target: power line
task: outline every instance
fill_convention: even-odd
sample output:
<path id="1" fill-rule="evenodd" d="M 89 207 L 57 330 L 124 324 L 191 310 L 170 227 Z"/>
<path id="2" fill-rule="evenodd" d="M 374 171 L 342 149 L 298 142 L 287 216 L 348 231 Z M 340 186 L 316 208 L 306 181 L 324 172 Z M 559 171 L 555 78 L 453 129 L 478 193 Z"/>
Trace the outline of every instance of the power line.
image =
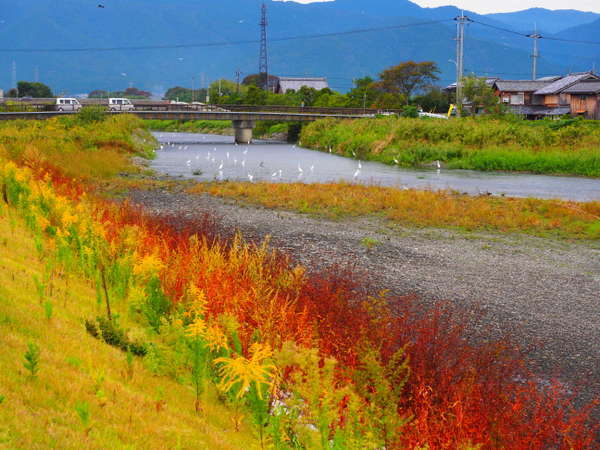
<path id="1" fill-rule="evenodd" d="M 236 41 L 207 42 L 203 43 L 154 45 L 138 46 L 104 47 L 59 48 L 0 48 L 0 52 L 7 53 L 60 53 L 93 52 L 131 51 L 173 49 L 202 48 L 256 44 L 261 40 L 241 40 Z M 442 20 L 419 22 L 409 24 L 367 28 L 349 30 L 338 32 L 325 33 L 301 35 L 276 38 L 271 38 L 269 42 L 280 42 L 296 40 L 314 39 L 372 32 L 379 31 L 403 29 L 452 21 L 454 19 L 444 19 Z"/>
<path id="2" fill-rule="evenodd" d="M 500 27 L 486 23 L 471 19 L 470 22 L 471 22 L 491 28 L 527 38 L 530 38 L 534 37 L 534 34 L 529 34 L 512 30 L 506 28 Z M 593 41 L 581 40 L 562 38 L 540 35 L 535 34 L 542 39 L 557 41 L 573 43 L 577 43 L 593 45 L 600 45 L 600 41 Z"/>
<path id="3" fill-rule="evenodd" d="M 543 39 L 549 40 L 565 42 L 573 43 L 577 43 L 593 45 L 600 45 L 600 41 L 595 41 L 579 40 L 560 38 L 554 37 L 542 36 Z"/>

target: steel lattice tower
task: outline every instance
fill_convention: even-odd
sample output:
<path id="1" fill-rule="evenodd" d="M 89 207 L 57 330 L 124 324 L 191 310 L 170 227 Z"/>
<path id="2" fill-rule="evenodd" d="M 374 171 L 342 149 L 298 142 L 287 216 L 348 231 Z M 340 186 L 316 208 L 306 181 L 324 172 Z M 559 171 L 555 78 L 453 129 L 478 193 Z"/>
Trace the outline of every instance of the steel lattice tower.
<path id="1" fill-rule="evenodd" d="M 261 87 L 265 90 L 268 90 L 268 67 L 267 44 L 267 27 L 268 23 L 267 18 L 267 7 L 265 3 L 263 3 L 261 9 L 261 19 L 260 23 L 261 31 L 260 50 L 259 63 L 259 70 Z"/>

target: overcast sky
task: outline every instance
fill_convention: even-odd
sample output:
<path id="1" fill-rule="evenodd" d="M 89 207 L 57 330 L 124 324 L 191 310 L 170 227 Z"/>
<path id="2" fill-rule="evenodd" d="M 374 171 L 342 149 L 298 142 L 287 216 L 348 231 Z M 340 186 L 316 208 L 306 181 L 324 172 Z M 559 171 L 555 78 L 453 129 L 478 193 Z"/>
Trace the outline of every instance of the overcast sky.
<path id="1" fill-rule="evenodd" d="M 575 9 L 600 13 L 600 0 L 570 0 L 566 2 L 563 0 L 505 0 L 501 1 L 483 0 L 410 0 L 422 6 L 429 7 L 452 5 L 479 13 L 517 11 L 534 7 L 540 7 L 550 9 Z M 316 0 L 294 0 L 301 3 L 310 3 Z"/>

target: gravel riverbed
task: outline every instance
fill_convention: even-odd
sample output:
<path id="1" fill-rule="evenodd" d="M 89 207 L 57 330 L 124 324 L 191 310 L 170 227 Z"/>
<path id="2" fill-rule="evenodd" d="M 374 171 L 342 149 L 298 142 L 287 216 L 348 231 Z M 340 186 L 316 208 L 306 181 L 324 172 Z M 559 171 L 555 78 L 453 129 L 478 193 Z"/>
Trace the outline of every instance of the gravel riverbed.
<path id="1" fill-rule="evenodd" d="M 570 386 L 583 382 L 582 400 L 600 395 L 600 247 L 599 243 L 559 241 L 520 235 L 463 232 L 433 229 L 418 229 L 395 226 L 376 218 L 330 221 L 290 212 L 275 211 L 241 204 L 207 195 L 193 195 L 180 191 L 152 190 L 129 192 L 129 199 L 153 214 L 193 217 L 206 212 L 217 217 L 222 228 L 230 230 L 239 229 L 247 240 L 260 241 L 270 235 L 272 246 L 289 254 L 298 261 L 315 270 L 325 263 L 349 263 L 368 274 L 370 286 L 375 289 L 385 288 L 398 295 L 417 294 L 422 302 L 431 304 L 441 300 L 449 300 L 464 309 L 480 309 L 486 314 L 473 323 L 473 330 L 487 328 L 498 337 L 508 332 L 517 343 L 529 349 L 528 355 L 542 378 L 549 378 L 558 373 Z"/>

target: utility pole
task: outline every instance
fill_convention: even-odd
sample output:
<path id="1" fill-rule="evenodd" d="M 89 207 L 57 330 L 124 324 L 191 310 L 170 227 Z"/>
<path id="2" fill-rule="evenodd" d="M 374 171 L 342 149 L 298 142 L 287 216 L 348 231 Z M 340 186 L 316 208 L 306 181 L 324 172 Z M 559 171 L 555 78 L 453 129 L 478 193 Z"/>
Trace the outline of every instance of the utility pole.
<path id="1" fill-rule="evenodd" d="M 261 83 L 261 87 L 265 90 L 269 90 L 268 67 L 267 42 L 267 27 L 268 23 L 267 18 L 267 7 L 264 2 L 261 7 L 261 19 L 260 23 L 261 31 L 260 45 L 259 66 L 259 71 Z"/>
<path id="2" fill-rule="evenodd" d="M 12 64 L 12 86 L 16 91 L 17 94 L 16 95 L 17 99 L 19 97 L 17 79 L 17 66 L 15 61 L 13 59 Z"/>
<path id="3" fill-rule="evenodd" d="M 240 91 L 240 79 L 241 73 L 240 69 L 238 69 L 235 71 L 236 79 L 236 85 L 237 83 L 236 91 L 238 95 Z"/>
<path id="4" fill-rule="evenodd" d="M 464 59 L 464 32 L 465 24 L 471 20 L 461 11 L 461 15 L 455 18 L 457 22 L 456 52 L 456 105 L 457 117 L 460 117 L 462 112 L 463 94 L 463 89 Z"/>
<path id="5" fill-rule="evenodd" d="M 538 43 L 539 39 L 542 37 L 537 31 L 537 25 L 535 25 L 534 30 L 535 30 L 533 34 L 530 34 L 527 36 L 533 39 L 533 52 L 531 56 L 532 60 L 532 80 L 537 80 L 537 64 L 539 56 Z"/>

